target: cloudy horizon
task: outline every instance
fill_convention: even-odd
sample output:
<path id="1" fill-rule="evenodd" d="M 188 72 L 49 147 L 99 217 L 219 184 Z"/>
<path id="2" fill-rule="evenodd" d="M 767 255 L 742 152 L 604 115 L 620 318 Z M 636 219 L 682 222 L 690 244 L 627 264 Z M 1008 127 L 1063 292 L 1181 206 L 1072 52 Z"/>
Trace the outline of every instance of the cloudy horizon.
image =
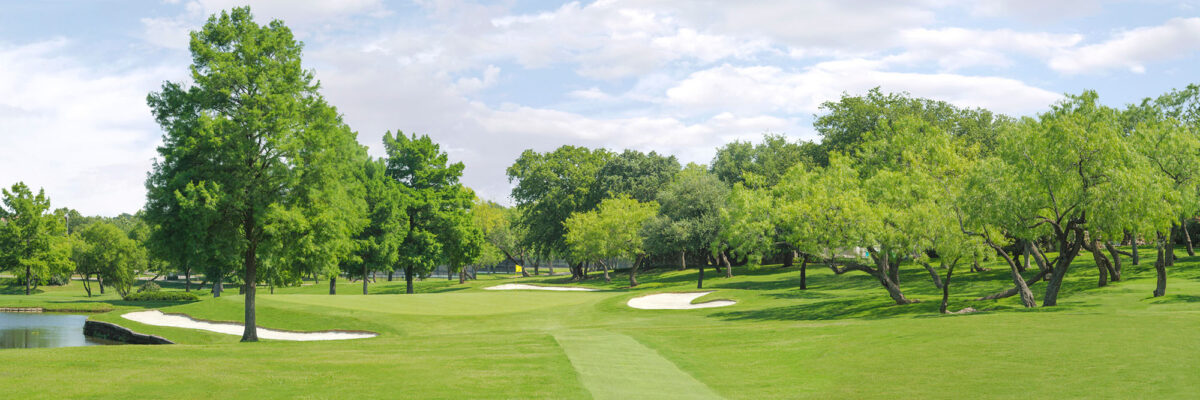
<path id="1" fill-rule="evenodd" d="M 876 88 L 1019 116 L 1044 111 L 1064 94 L 1096 89 L 1106 105 L 1119 106 L 1198 82 L 1195 65 L 1200 47 L 1200 3 L 1192 1 L 1129 2 L 1057 1 L 836 1 L 688 2 L 607 0 L 561 3 L 512 1 L 495 4 L 464 1 L 389 2 L 380 0 L 312 1 L 169 0 L 155 3 L 112 2 L 4 4 L 0 21 L 0 186 L 22 181 L 34 188 L 45 188 L 55 207 L 71 207 L 85 214 L 114 215 L 138 210 L 144 203 L 144 181 L 162 134 L 146 107 L 145 96 L 166 81 L 185 81 L 190 63 L 186 37 L 212 14 L 248 3 L 259 22 L 282 19 L 305 44 L 304 63 L 320 79 L 323 93 L 376 156 L 382 155 L 381 135 L 387 130 L 429 135 L 466 168 L 463 182 L 488 199 L 508 203 L 509 185 L 504 171 L 525 148 L 545 152 L 566 144 L 677 154 L 683 162 L 708 163 L 719 145 L 735 140 L 757 140 L 766 132 L 806 140 L 819 139 L 811 124 L 822 102 Z"/>

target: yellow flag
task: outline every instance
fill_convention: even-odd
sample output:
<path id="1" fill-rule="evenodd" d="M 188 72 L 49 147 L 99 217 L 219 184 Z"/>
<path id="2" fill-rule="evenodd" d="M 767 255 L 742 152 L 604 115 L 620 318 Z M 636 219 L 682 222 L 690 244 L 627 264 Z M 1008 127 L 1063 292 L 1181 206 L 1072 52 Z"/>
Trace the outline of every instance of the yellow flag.
<path id="1" fill-rule="evenodd" d="M 522 272 L 522 266 L 518 265 L 515 265 L 515 272 L 518 273 Z"/>

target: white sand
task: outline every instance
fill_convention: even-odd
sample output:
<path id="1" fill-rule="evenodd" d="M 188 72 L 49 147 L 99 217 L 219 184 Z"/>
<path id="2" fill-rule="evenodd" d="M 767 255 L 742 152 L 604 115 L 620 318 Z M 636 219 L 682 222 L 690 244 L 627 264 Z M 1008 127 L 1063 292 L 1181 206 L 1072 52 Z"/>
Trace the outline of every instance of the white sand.
<path id="1" fill-rule="evenodd" d="M 727 300 L 718 300 L 694 304 L 690 303 L 694 300 L 708 294 L 713 291 L 707 291 L 705 292 L 677 293 L 665 293 L 649 295 L 630 299 L 626 304 L 632 308 L 645 309 L 669 309 L 673 310 L 709 308 L 727 306 L 735 304 L 735 301 Z"/>
<path id="2" fill-rule="evenodd" d="M 535 290 L 558 291 L 596 291 L 598 289 L 577 287 L 555 287 L 539 286 L 524 284 L 503 284 L 501 285 L 484 288 L 486 290 Z"/>
<path id="3" fill-rule="evenodd" d="M 244 325 L 233 323 L 218 323 L 196 320 L 186 316 L 165 314 L 157 310 L 150 310 L 127 313 L 121 316 L 126 319 L 149 325 L 197 329 L 225 334 L 241 336 L 244 331 Z M 366 332 L 329 331 L 317 332 L 297 332 L 273 330 L 259 327 L 257 330 L 258 338 L 263 339 L 299 341 L 338 340 L 368 338 L 377 336 L 377 334 Z"/>

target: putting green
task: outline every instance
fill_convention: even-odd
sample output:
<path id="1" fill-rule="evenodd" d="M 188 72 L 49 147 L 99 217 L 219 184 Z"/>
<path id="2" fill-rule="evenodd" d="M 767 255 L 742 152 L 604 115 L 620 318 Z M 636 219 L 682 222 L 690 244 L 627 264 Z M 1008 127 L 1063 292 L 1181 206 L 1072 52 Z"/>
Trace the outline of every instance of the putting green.
<path id="1" fill-rule="evenodd" d="M 567 355 L 585 388 L 598 400 L 611 399 L 648 398 L 659 399 L 722 399 L 719 395 L 706 385 L 680 369 L 673 363 L 631 337 L 621 334 L 603 330 L 572 330 L 553 333 L 555 339 Z"/>

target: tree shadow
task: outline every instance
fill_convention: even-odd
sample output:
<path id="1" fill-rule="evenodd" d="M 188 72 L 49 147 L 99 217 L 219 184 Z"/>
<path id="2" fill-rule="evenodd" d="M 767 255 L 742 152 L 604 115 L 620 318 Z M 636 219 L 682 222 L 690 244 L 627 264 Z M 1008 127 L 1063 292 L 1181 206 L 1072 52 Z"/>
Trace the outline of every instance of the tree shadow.
<path id="1" fill-rule="evenodd" d="M 1200 296 L 1175 294 L 1168 294 L 1161 297 L 1151 297 L 1146 300 L 1152 304 L 1168 304 L 1191 303 L 1196 303 L 1200 302 Z"/>
<path id="2" fill-rule="evenodd" d="M 859 319 L 879 319 L 923 314 L 936 313 L 939 305 L 933 302 L 902 305 L 897 305 L 886 300 L 858 298 L 842 298 L 835 300 L 827 300 L 794 305 L 753 310 L 722 312 L 710 314 L 714 317 L 732 321 L 739 320 L 778 320 L 782 321 L 793 320 L 801 320 L 812 321 L 816 320 Z"/>

